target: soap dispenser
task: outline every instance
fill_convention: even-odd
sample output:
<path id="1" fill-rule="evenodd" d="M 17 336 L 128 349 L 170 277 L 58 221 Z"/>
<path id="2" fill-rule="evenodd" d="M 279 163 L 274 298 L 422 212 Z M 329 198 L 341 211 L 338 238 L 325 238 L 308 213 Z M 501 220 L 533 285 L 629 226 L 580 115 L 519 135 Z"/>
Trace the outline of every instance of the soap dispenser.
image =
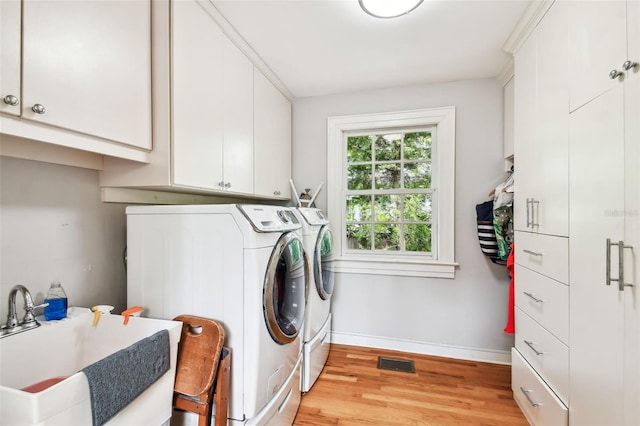
<path id="1" fill-rule="evenodd" d="M 59 281 L 53 281 L 48 291 L 44 302 L 49 304 L 44 309 L 44 315 L 46 320 L 57 320 L 65 318 L 67 315 L 68 301 L 67 296 Z"/>

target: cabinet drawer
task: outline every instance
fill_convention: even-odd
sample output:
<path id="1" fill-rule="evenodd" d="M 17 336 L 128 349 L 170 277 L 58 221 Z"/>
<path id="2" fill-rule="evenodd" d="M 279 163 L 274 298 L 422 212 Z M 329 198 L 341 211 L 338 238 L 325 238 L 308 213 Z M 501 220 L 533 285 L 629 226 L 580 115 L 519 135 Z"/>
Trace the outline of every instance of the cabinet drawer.
<path id="1" fill-rule="evenodd" d="M 525 232 L 515 232 L 515 262 L 541 274 L 561 282 L 568 285 L 568 238 L 544 235 Z"/>
<path id="2" fill-rule="evenodd" d="M 512 348 L 512 387 L 514 398 L 532 426 L 564 426 L 568 425 L 568 409 L 554 394 L 519 353 L 515 348 Z"/>
<path id="3" fill-rule="evenodd" d="M 515 304 L 527 314 L 566 345 L 569 346 L 569 287 L 559 282 L 544 276 L 520 265 L 515 265 Z"/>
<path id="4" fill-rule="evenodd" d="M 516 332 L 515 345 L 521 354 L 566 405 L 569 400 L 569 348 L 551 334 L 518 308 L 516 308 L 515 313 Z"/>

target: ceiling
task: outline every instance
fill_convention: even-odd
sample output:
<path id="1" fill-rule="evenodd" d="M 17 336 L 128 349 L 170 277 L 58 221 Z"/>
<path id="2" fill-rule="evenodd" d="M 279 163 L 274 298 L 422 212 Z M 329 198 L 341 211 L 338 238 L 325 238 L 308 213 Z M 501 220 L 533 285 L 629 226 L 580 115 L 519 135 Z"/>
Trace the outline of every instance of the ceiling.
<path id="1" fill-rule="evenodd" d="M 211 0 L 215 7 L 279 79 L 294 98 L 299 98 L 373 89 L 493 77 L 497 77 L 509 61 L 509 55 L 502 50 L 503 45 L 530 2 L 529 0 L 425 0 L 423 4 L 408 15 L 393 19 L 380 19 L 369 16 L 361 10 L 357 0 Z"/>

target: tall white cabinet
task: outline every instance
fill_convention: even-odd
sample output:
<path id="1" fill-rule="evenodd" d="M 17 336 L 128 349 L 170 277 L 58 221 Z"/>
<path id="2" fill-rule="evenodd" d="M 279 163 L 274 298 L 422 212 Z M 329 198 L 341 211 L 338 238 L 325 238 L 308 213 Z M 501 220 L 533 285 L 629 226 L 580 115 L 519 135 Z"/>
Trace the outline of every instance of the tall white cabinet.
<path id="1" fill-rule="evenodd" d="M 516 239 L 516 346 L 513 352 L 513 395 L 532 425 L 640 425 L 640 145 L 640 1 L 572 1 L 556 0 L 515 54 L 515 163 L 518 181 L 515 196 Z"/>
<path id="2" fill-rule="evenodd" d="M 572 71 L 570 129 L 570 273 L 571 393 L 572 397 L 570 423 L 576 425 L 638 425 L 640 421 L 637 410 L 640 402 L 638 364 L 640 358 L 638 320 L 640 309 L 639 266 L 640 250 L 638 228 L 638 194 L 640 186 L 638 158 L 640 115 L 640 2 L 626 1 L 570 3 L 571 12 L 569 16 L 570 66 Z"/>
<path id="3" fill-rule="evenodd" d="M 544 18 L 515 55 L 514 131 L 515 137 L 515 151 L 514 162 L 516 170 L 514 219 L 515 229 L 515 318 L 516 330 L 515 347 L 512 354 L 514 397 L 531 423 L 539 425 L 561 425 L 567 423 L 570 399 L 569 382 L 569 353 L 570 349 L 568 307 L 569 303 L 568 250 L 569 215 L 568 198 L 568 126 L 569 74 L 567 58 L 567 4 L 556 2 L 546 13 Z"/>

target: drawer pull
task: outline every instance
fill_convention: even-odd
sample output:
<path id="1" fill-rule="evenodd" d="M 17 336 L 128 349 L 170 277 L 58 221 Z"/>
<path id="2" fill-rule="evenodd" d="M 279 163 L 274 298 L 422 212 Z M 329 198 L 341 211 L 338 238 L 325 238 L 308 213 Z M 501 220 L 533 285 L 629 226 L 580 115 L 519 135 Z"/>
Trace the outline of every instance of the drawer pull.
<path id="1" fill-rule="evenodd" d="M 534 402 L 529 395 L 530 392 L 532 392 L 532 390 L 528 390 L 523 388 L 524 387 L 520 387 L 521 392 L 523 393 L 525 397 L 531 405 L 532 406 L 542 406 L 543 404 L 538 402 Z"/>
<path id="2" fill-rule="evenodd" d="M 524 294 L 533 300 L 537 303 L 542 303 L 545 301 L 542 299 L 536 298 L 534 294 L 527 292 L 523 292 Z"/>
<path id="3" fill-rule="evenodd" d="M 524 249 L 523 252 L 534 256 L 541 257 L 544 255 L 542 253 L 534 252 L 530 250 Z"/>
<path id="4" fill-rule="evenodd" d="M 539 351 L 533 346 L 534 344 L 535 343 L 525 340 L 524 340 L 524 343 L 531 348 L 536 355 L 539 356 L 543 354 L 544 353 Z"/>

